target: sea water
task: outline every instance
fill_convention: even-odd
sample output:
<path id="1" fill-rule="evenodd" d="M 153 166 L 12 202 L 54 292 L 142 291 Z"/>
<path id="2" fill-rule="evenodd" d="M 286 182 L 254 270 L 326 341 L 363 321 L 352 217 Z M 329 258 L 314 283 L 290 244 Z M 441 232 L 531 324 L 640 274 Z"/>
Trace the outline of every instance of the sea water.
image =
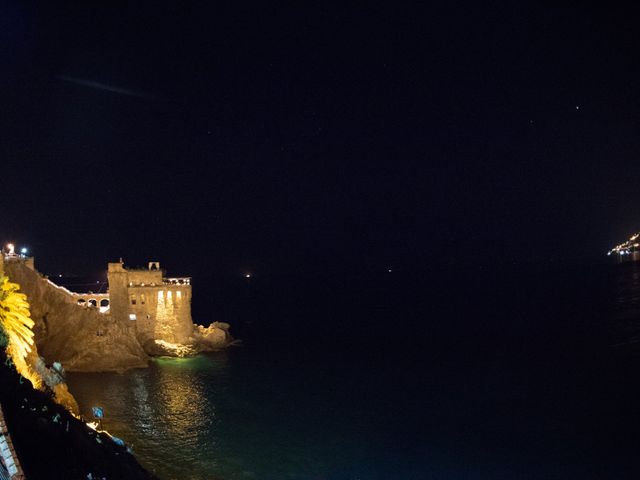
<path id="1" fill-rule="evenodd" d="M 640 267 L 633 265 L 593 265 L 573 266 L 449 267 L 423 272 L 390 272 L 308 278 L 255 278 L 248 282 L 223 284 L 207 292 L 205 279 L 194 287 L 194 319 L 207 315 L 230 322 L 242 346 L 186 359 L 155 358 L 149 367 L 120 374 L 69 374 L 69 385 L 87 418 L 93 405 L 105 407 L 104 428 L 128 442 L 143 465 L 163 479 L 351 479 L 638 478 L 640 467 L 635 446 L 640 443 L 640 355 Z"/>

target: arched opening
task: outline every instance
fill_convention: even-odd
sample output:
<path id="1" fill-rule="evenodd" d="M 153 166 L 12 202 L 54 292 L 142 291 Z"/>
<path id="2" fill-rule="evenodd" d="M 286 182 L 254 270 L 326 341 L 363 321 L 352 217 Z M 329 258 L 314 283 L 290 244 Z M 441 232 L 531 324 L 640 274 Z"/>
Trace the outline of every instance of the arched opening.
<path id="1" fill-rule="evenodd" d="M 86 300 L 82 298 L 81 298 L 77 300 L 77 304 L 81 306 L 86 306 Z"/>
<path id="2" fill-rule="evenodd" d="M 108 307 L 109 305 L 109 299 L 103 298 L 104 299 L 100 300 L 100 307 Z"/>
<path id="3" fill-rule="evenodd" d="M 89 307 L 97 307 L 97 301 L 94 299 L 89 299 L 87 303 Z"/>

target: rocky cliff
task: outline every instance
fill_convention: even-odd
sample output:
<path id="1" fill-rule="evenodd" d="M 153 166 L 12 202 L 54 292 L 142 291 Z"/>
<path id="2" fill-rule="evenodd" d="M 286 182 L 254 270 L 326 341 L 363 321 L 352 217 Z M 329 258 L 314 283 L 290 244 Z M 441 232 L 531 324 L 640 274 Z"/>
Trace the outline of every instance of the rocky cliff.
<path id="1" fill-rule="evenodd" d="M 151 480 L 156 478 L 142 467 L 132 454 L 130 449 L 120 440 L 114 438 L 103 432 L 97 432 L 72 415 L 64 408 L 52 400 L 50 392 L 39 391 L 32 388 L 30 382 L 23 381 L 18 373 L 8 365 L 4 350 L 0 348 L 0 402 L 14 447 L 26 477 L 30 480 L 45 479 L 122 479 Z"/>
<path id="2" fill-rule="evenodd" d="M 26 293 L 31 307 L 31 317 L 35 322 L 34 332 L 38 351 L 48 364 L 59 360 L 67 371 L 122 371 L 130 368 L 145 367 L 149 359 L 136 337 L 135 327 L 115 321 L 108 315 L 101 314 L 94 310 L 78 306 L 65 289 L 57 286 L 21 262 L 7 262 L 4 267 L 9 278 L 20 285 L 22 292 Z"/>

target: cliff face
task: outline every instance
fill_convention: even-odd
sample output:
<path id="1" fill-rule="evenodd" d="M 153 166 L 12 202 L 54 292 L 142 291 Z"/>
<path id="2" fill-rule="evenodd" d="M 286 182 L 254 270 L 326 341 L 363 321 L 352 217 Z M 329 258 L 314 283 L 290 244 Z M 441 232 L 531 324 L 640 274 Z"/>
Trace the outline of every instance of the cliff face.
<path id="1" fill-rule="evenodd" d="M 94 310 L 78 306 L 73 298 L 63 289 L 56 286 L 20 262 L 7 262 L 4 266 L 6 273 L 12 281 L 20 284 L 22 292 L 26 293 L 31 307 L 31 317 L 35 322 L 34 333 L 39 354 L 51 365 L 55 360 L 61 362 L 67 371 L 121 371 L 129 368 L 144 367 L 148 364 L 148 357 L 142 348 L 136 337 L 135 327 L 112 319 L 109 315 L 101 314 Z"/>
<path id="2" fill-rule="evenodd" d="M 0 349 L 0 403 L 17 454 L 27 479 L 73 479 L 84 480 L 92 478 L 151 480 L 156 478 L 139 464 L 126 446 L 114 441 L 109 435 L 92 430 L 84 423 L 73 416 L 63 407 L 52 401 L 50 394 L 33 389 L 28 381 L 22 381 L 16 371 L 6 365 L 6 359 L 3 349 Z"/>

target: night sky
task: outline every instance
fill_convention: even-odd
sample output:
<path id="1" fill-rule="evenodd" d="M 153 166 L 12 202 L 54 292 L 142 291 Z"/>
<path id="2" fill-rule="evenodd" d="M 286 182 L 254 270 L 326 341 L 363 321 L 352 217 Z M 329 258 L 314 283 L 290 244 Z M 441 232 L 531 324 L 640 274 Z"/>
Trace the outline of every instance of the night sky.
<path id="1" fill-rule="evenodd" d="M 441 2 L 419 6 L 330 6 L 323 2 L 290 5 L 201 2 L 56 2 L 56 6 L 4 1 L 0 14 L 0 148 L 3 208 L 0 220 L 0 238 L 29 246 L 41 271 L 86 274 L 103 271 L 107 262 L 123 257 L 130 266 L 157 259 L 176 274 L 263 274 L 421 269 L 442 263 L 580 260 L 598 256 L 640 228 L 640 32 L 635 11 L 587 6 L 580 2 L 519 2 L 490 6 L 483 2 Z"/>

